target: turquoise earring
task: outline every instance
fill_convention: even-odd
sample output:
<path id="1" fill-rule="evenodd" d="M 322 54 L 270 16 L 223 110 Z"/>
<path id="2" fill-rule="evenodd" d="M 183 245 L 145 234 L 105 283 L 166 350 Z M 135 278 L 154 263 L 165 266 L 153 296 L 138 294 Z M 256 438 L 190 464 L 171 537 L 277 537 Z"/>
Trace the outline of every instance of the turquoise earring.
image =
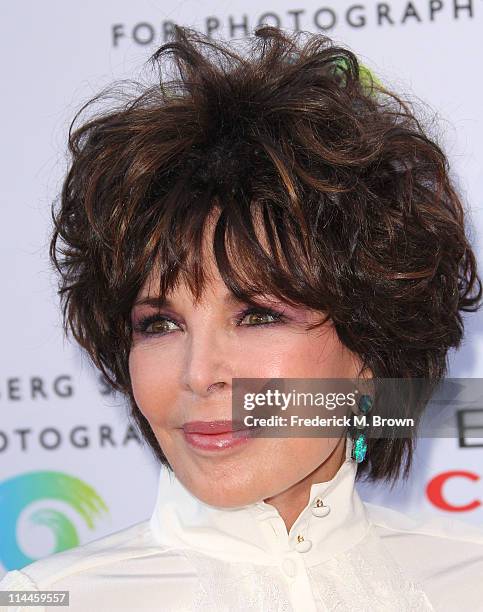
<path id="1" fill-rule="evenodd" d="M 351 436 L 353 439 L 353 443 L 351 455 L 353 460 L 360 464 L 365 459 L 367 451 L 367 435 L 368 425 L 366 421 L 366 425 L 351 426 Z M 360 415 L 367 416 L 371 410 L 373 405 L 373 398 L 369 395 L 361 395 L 358 405 Z"/>

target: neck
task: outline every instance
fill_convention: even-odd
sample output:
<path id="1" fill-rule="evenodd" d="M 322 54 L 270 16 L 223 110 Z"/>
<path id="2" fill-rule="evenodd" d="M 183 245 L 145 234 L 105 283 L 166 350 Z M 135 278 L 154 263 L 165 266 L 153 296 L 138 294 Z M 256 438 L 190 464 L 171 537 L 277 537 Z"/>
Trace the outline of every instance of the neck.
<path id="1" fill-rule="evenodd" d="M 295 521 L 309 501 L 311 485 L 317 482 L 324 482 L 332 479 L 340 468 L 345 458 L 345 438 L 342 437 L 328 458 L 318 467 L 299 482 L 278 494 L 264 500 L 276 508 L 284 521 L 288 534 Z"/>

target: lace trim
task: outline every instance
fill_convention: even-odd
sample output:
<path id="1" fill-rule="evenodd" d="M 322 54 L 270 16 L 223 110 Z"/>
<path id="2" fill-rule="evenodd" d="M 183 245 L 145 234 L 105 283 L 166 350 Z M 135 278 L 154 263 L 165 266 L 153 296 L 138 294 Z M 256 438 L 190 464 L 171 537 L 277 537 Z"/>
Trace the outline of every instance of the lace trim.
<path id="1" fill-rule="evenodd" d="M 349 551 L 319 565 L 306 568 L 312 591 L 307 597 L 313 597 L 313 606 L 319 612 L 434 612 L 434 608 L 428 599 L 421 586 L 407 577 L 374 533 L 370 533 Z M 263 566 L 247 563 L 230 563 L 190 550 L 179 550 L 194 567 L 199 579 L 199 589 L 192 608 L 193 612 L 214 612 L 242 610 L 246 612 L 295 612 L 304 608 L 292 605 L 288 583 L 281 570 L 276 566 Z"/>
<path id="2" fill-rule="evenodd" d="M 290 602 L 288 590 L 284 579 L 277 567 L 263 566 L 247 563 L 229 563 L 192 551 L 183 551 L 187 559 L 195 566 L 200 582 L 200 586 L 197 597 L 192 607 L 193 612 L 215 612 L 244 610 L 242 612 L 294 612 Z"/>
<path id="3" fill-rule="evenodd" d="M 318 609 L 342 612 L 415 612 L 435 611 L 420 585 L 408 579 L 373 532 L 369 532 L 367 536 L 349 551 L 322 564 L 307 568 L 315 593 Z"/>

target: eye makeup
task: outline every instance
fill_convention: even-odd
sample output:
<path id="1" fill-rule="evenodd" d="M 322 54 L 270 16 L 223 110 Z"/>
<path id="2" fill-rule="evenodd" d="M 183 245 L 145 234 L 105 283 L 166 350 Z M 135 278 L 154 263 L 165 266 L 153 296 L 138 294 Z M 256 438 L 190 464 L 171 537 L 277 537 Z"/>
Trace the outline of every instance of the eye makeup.
<path id="1" fill-rule="evenodd" d="M 263 327 L 275 325 L 284 322 L 287 318 L 284 313 L 273 309 L 260 306 L 253 306 L 242 310 L 235 315 L 235 319 L 237 326 L 248 327 Z M 142 316 L 134 323 L 133 328 L 134 332 L 143 336 L 162 336 L 171 332 L 151 332 L 147 329 L 154 323 L 170 322 L 181 328 L 181 324 L 174 317 L 159 313 L 153 313 L 153 314 Z M 248 315 L 258 315 L 261 317 L 268 316 L 273 318 L 274 320 L 264 323 L 258 323 L 250 325 L 241 325 L 241 323 Z"/>

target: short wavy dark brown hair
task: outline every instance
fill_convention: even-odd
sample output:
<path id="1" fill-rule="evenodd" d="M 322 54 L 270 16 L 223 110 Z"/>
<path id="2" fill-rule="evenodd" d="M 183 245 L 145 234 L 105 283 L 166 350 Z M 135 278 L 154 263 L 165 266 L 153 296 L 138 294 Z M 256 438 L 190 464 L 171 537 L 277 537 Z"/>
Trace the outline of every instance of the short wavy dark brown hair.
<path id="1" fill-rule="evenodd" d="M 158 75 L 156 82 L 106 90 L 83 107 L 73 120 L 69 134 L 71 161 L 56 211 L 52 205 L 53 230 L 49 254 L 58 274 L 65 333 L 71 332 L 110 386 L 129 398 L 131 412 L 143 436 L 161 462 L 170 467 L 150 427 L 134 401 L 128 367 L 132 333 L 130 317 L 132 306 L 154 265 L 160 265 L 160 295 L 172 290 L 181 272 L 198 300 L 204 286 L 201 242 L 207 217 L 216 208 L 220 213 L 212 245 L 223 282 L 237 297 L 249 301 L 254 295 L 267 292 L 291 303 L 320 311 L 333 321 L 338 337 L 376 377 L 441 379 L 446 373 L 448 348 L 458 347 L 465 331 L 460 311 L 476 311 L 483 291 L 465 226 L 463 203 L 451 178 L 447 157 L 415 112 L 414 105 L 376 81 L 352 52 L 322 35 L 288 33 L 264 25 L 240 48 L 207 38 L 193 30 L 177 27 L 171 41 L 161 46 L 151 58 Z M 357 467 L 371 479 L 393 480 L 408 473 L 414 446 L 413 439 L 375 439 L 369 439 L 368 460 Z M 83 120 L 84 110 L 114 94 L 120 96 L 104 109 Z M 261 244 L 254 227 L 254 214 L 261 220 L 270 249 Z"/>

